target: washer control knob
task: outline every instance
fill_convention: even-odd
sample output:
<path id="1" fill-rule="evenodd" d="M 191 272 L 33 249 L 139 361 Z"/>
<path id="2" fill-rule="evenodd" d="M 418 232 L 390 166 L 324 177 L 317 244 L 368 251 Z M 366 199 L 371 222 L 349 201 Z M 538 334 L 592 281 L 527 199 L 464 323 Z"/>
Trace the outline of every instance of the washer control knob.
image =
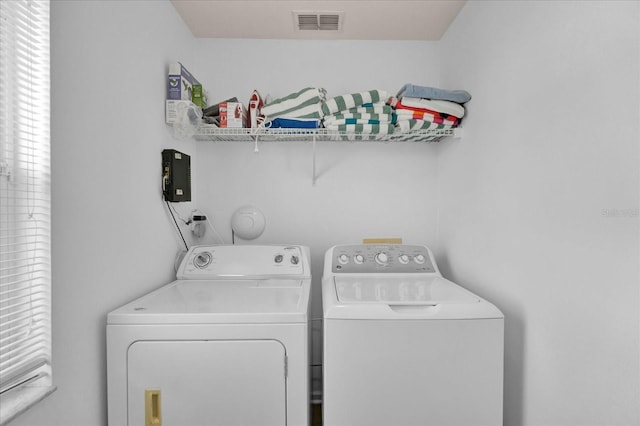
<path id="1" fill-rule="evenodd" d="M 414 261 L 419 264 L 423 264 L 425 261 L 425 256 L 421 254 L 419 254 L 414 257 Z"/>
<path id="2" fill-rule="evenodd" d="M 375 261 L 380 265 L 385 265 L 388 263 L 389 259 L 387 254 L 383 252 L 381 252 L 375 255 Z"/>
<path id="3" fill-rule="evenodd" d="M 282 262 L 283 260 L 283 255 L 279 254 L 277 254 L 274 258 L 275 263 L 279 263 L 278 264 Z"/>
<path id="4" fill-rule="evenodd" d="M 340 264 L 347 264 L 349 261 L 349 256 L 345 254 L 342 254 L 338 256 L 338 260 Z"/>
<path id="5" fill-rule="evenodd" d="M 298 256 L 292 255 L 290 260 L 293 265 L 297 265 L 299 262 L 299 258 Z"/>
<path id="6" fill-rule="evenodd" d="M 210 265 L 212 261 L 212 254 L 209 252 L 201 252 L 196 255 L 193 261 L 195 266 L 200 269 L 203 269 Z"/>
<path id="7" fill-rule="evenodd" d="M 354 262 L 359 265 L 364 263 L 364 256 L 361 254 L 356 254 L 354 257 Z"/>
<path id="8" fill-rule="evenodd" d="M 405 254 L 403 254 L 398 257 L 399 262 L 404 265 L 408 264 L 410 260 L 409 256 Z"/>

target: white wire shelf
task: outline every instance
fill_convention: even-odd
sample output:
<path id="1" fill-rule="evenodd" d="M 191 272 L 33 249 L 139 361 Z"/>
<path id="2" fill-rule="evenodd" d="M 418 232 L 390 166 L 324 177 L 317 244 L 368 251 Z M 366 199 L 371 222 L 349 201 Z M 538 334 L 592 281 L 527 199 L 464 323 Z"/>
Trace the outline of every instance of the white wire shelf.
<path id="1" fill-rule="evenodd" d="M 259 152 L 259 143 L 266 142 L 311 142 L 313 147 L 312 154 L 312 183 L 315 187 L 318 176 L 316 166 L 316 142 L 385 142 L 389 143 L 410 142 L 418 143 L 423 142 L 437 142 L 446 137 L 462 137 L 462 128 L 448 129 L 416 130 L 408 132 L 395 134 L 376 134 L 343 132 L 325 129 L 259 128 L 255 129 L 243 128 L 222 128 L 212 125 L 200 125 L 193 137 L 197 140 L 202 141 L 227 142 L 252 142 L 254 146 L 254 152 Z"/>
<path id="2" fill-rule="evenodd" d="M 351 141 L 406 142 L 437 142 L 446 137 L 461 137 L 460 129 L 446 129 L 416 130 L 408 132 L 392 134 L 377 134 L 363 133 L 341 132 L 322 128 L 318 129 L 264 128 L 251 129 L 247 128 L 222 128 L 211 125 L 201 125 L 195 133 L 194 138 L 201 141 L 237 141 L 254 142 L 258 141 L 265 142 L 269 141 L 276 142 L 301 142 L 308 141 L 319 142 L 328 141 L 332 142 Z"/>

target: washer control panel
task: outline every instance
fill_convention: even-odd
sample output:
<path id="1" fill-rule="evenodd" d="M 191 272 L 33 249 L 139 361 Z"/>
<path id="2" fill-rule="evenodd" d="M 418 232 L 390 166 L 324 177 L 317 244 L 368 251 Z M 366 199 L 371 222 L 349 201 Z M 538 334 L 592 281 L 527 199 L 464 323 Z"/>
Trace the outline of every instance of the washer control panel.
<path id="1" fill-rule="evenodd" d="M 300 246 L 275 246 L 231 245 L 227 246 L 200 246 L 192 247 L 187 253 L 182 261 L 177 274 L 178 279 L 199 279 L 221 277 L 264 277 L 285 275 L 290 276 L 305 276 L 308 272 L 308 265 L 307 252 Z"/>
<path id="2" fill-rule="evenodd" d="M 381 245 L 373 244 L 364 244 L 360 245 L 341 245 L 333 248 L 331 267 L 332 273 L 436 273 L 436 268 L 427 247 L 418 245 L 390 244 Z"/>

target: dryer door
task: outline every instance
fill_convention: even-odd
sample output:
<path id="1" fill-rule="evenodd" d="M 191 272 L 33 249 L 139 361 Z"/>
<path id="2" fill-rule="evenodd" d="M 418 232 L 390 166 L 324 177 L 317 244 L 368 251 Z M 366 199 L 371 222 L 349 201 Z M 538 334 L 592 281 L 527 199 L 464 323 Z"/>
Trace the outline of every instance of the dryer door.
<path id="1" fill-rule="evenodd" d="M 285 349 L 281 343 L 274 340 L 218 340 L 214 341 L 139 341 L 130 346 L 128 353 L 128 425 L 187 426 L 205 425 L 286 426 L 286 366 Z"/>

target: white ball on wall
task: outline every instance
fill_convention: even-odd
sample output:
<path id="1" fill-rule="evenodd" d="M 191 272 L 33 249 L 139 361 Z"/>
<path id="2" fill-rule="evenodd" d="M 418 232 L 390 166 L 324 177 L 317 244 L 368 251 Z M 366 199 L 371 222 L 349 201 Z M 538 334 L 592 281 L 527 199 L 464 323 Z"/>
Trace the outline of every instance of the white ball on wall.
<path id="1" fill-rule="evenodd" d="M 236 236 L 246 240 L 251 240 L 260 236 L 264 231 L 266 223 L 264 214 L 257 208 L 253 206 L 248 205 L 238 208 L 233 214 L 231 220 L 231 226 Z"/>

